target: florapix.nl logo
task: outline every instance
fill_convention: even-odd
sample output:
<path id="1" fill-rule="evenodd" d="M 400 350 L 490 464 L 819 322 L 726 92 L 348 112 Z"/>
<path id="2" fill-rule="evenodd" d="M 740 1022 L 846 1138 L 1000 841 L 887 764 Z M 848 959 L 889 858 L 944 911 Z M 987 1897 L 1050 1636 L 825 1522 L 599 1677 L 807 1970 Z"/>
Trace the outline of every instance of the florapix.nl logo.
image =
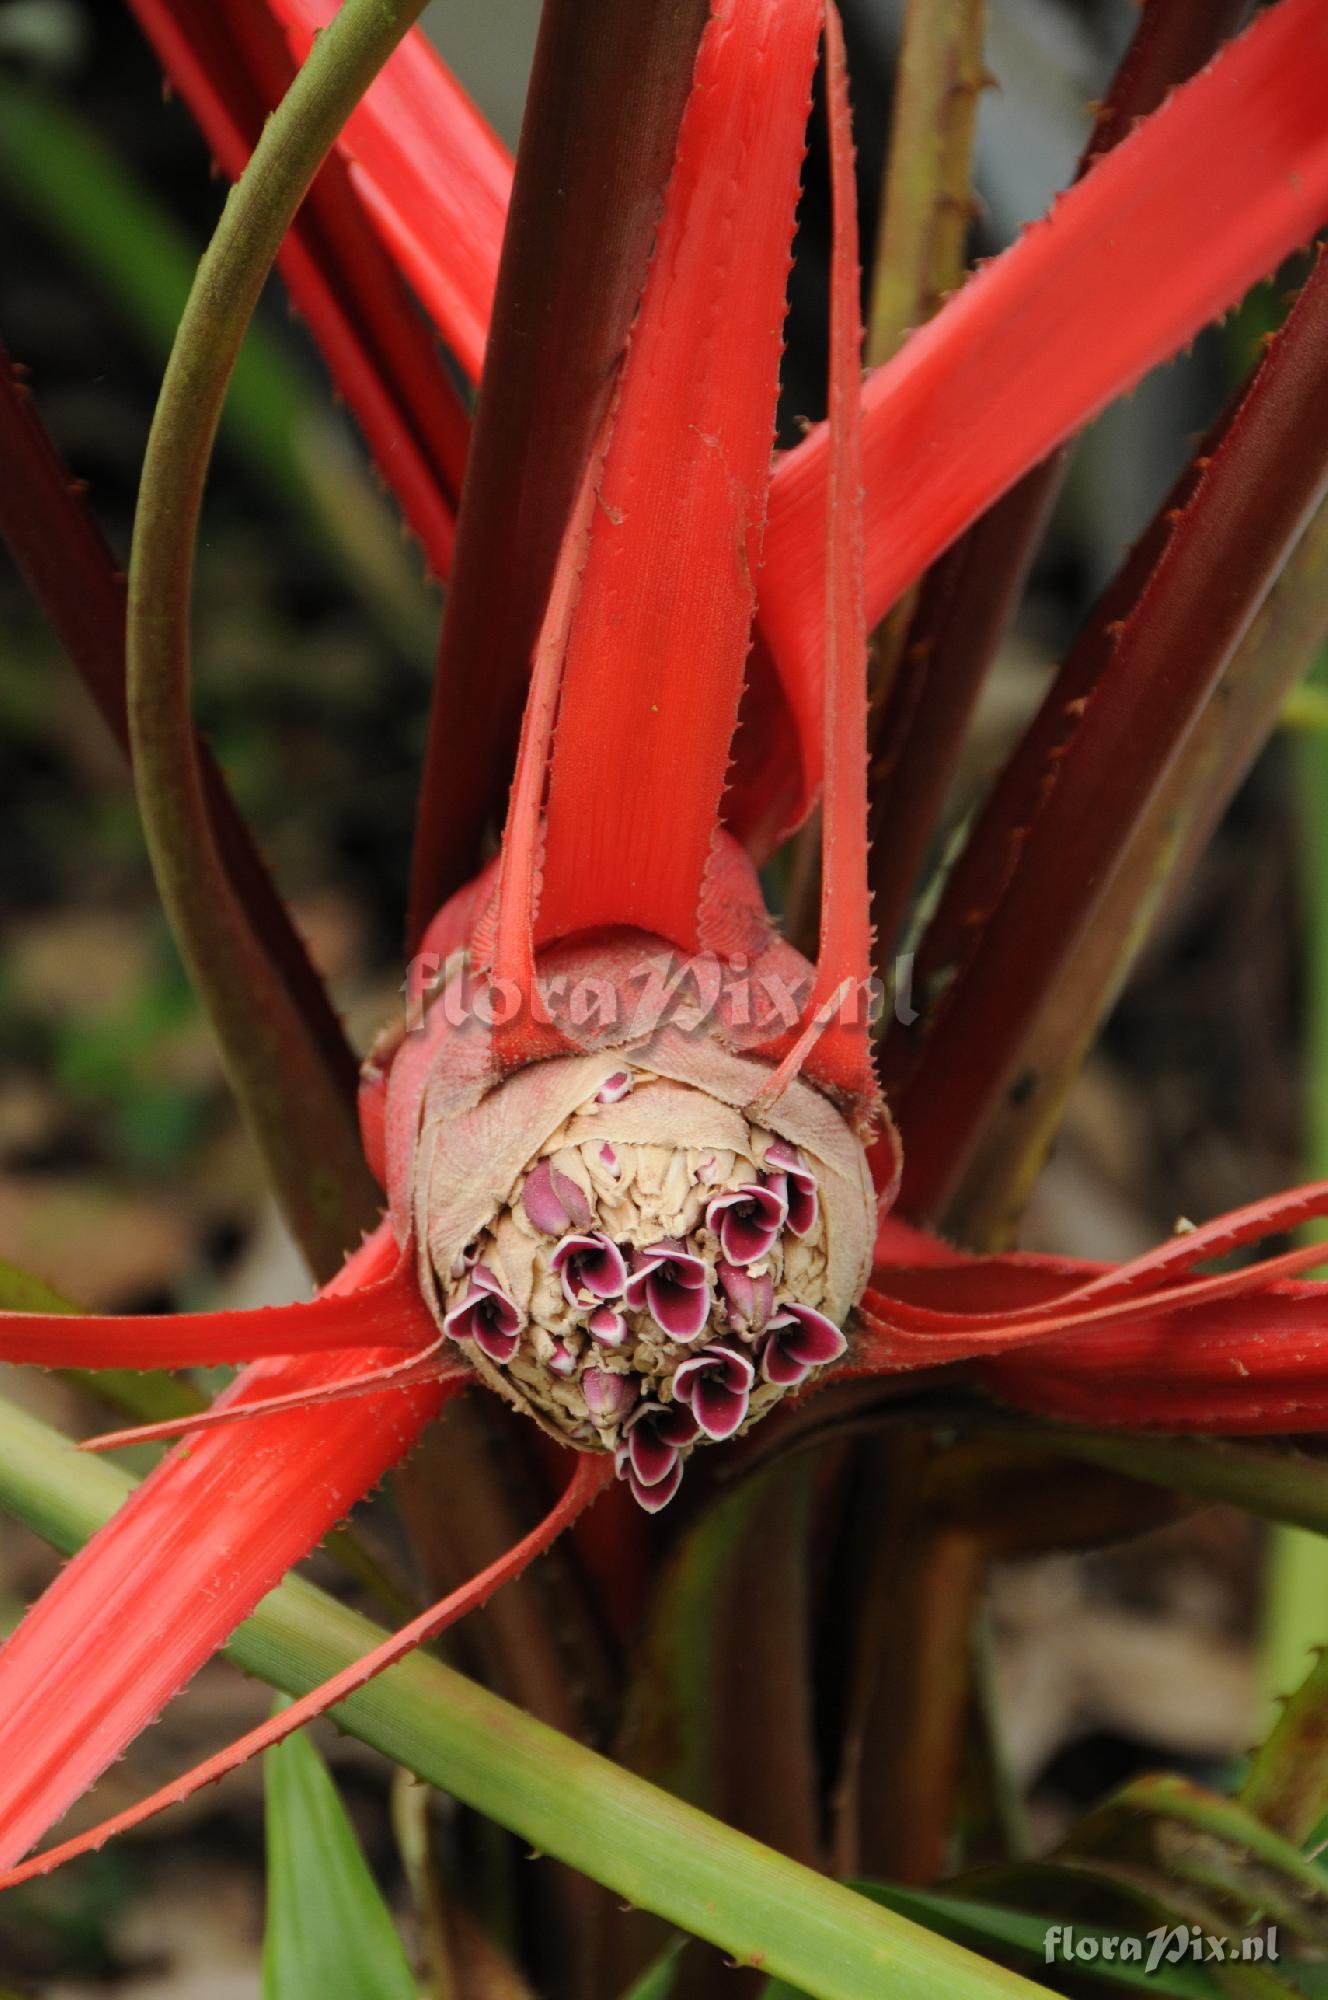
<path id="1" fill-rule="evenodd" d="M 425 950 L 410 960 L 403 985 L 406 1033 L 420 1032 L 427 1014 L 437 1006 L 453 1030 L 475 1025 L 484 1031 L 504 1027 L 528 1012 L 543 1025 L 558 1017 L 574 1029 L 629 1038 L 667 1025 L 694 1033 L 712 1024 L 737 1029 L 793 1030 L 804 1017 L 815 979 L 812 967 L 791 975 L 784 964 L 752 963 L 741 953 L 723 960 L 709 951 L 688 956 L 666 951 L 647 953 L 611 979 L 596 971 L 571 974 L 558 970 L 540 973 L 529 997 L 511 979 L 473 974 L 463 952 L 448 956 Z M 815 1017 L 822 1028 L 834 1020 L 876 1031 L 888 1014 L 905 1026 L 919 1019 L 913 999 L 913 953 L 897 958 L 888 986 L 878 978 L 844 982 Z"/>
<path id="2" fill-rule="evenodd" d="M 1207 1933 L 1198 1925 L 1159 1926 L 1141 1935 L 1082 1930 L 1070 1925 L 1049 1925 L 1044 1935 L 1044 1959 L 1047 1964 L 1088 1965 L 1095 1962 L 1140 1964 L 1145 1974 L 1156 1973 L 1161 1967 L 1183 1962 L 1216 1965 L 1275 1963 L 1279 1957 L 1277 1925 L 1237 1937 Z"/>

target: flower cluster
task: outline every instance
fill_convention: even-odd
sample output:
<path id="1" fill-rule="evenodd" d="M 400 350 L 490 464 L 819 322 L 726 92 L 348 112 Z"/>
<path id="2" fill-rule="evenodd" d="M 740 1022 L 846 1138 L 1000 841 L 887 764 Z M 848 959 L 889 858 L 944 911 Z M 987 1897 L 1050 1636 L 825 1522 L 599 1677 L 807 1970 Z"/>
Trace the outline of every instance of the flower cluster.
<path id="1" fill-rule="evenodd" d="M 819 1173 L 800 1147 L 695 1086 L 627 1064 L 611 1072 L 542 1145 L 497 1213 L 452 1261 L 442 1325 L 489 1381 L 564 1439 L 584 1449 L 609 1451 L 640 1505 L 655 1512 L 676 1493 L 687 1453 L 698 1443 L 731 1438 L 846 1349 L 839 1323 L 851 1301 L 834 1282 L 829 1251 L 836 1205 L 821 1201 Z"/>

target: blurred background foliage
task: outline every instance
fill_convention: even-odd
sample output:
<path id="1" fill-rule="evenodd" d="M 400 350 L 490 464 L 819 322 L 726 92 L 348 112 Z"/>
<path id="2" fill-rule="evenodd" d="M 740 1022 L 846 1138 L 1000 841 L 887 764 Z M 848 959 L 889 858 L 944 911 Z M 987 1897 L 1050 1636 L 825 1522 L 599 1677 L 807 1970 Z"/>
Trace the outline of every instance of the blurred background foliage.
<path id="1" fill-rule="evenodd" d="M 162 921 L 120 758 L 15 575 L 0 560 L 0 1252 L 89 1306 L 125 1310 L 295 1296 L 303 1276 L 274 1219 Z M 210 485 L 196 587 L 198 714 L 361 1045 L 397 1004 L 402 903 L 439 595 L 372 478 L 309 341 L 274 291 L 249 344 Z M 1208 1215 L 1328 1164 L 1328 753 L 1310 732 L 1271 745 L 1143 961 L 1082 1081 L 1025 1231 L 1028 1244 L 1111 1258 L 1145 1248 L 1180 1215 Z M 135 24 L 114 0 L 0 0 L 0 332 L 116 550 L 126 551 L 138 467 L 170 331 L 224 192 L 182 106 L 168 102 Z M 1002 1731 L 1041 1830 L 1156 1759 L 1217 1779 L 1255 1737 L 1268 1688 L 1299 1679 L 1310 1640 L 1328 1639 L 1319 1551 L 1286 1539 L 1270 1565 L 1261 1529 L 1215 1508 L 1106 1554 L 1030 1561 L 996 1576 L 990 1618 Z M 0 1981 L 53 1997 L 115 1992 L 219 2000 L 258 1991 L 257 1781 L 244 1778 L 166 1821 L 159 1838 L 108 1854 L 0 1910 Z M 1270 287 L 1084 437 L 1026 601 L 985 698 L 953 814 L 957 820 L 1038 696 L 1053 663 L 1281 307 Z M 977 157 L 976 255 L 995 251 L 1069 179 L 1092 109 L 1136 19 L 1130 0 L 992 0 Z M 515 142 L 536 0 L 448 0 L 428 10 L 429 30 L 506 138 Z M 827 176 L 813 125 L 780 425 L 787 440 L 822 400 Z M 846 9 L 867 243 L 872 241 L 901 0 L 854 0 Z M 210 1743 L 257 1716 L 264 1697 L 214 1665 L 111 1780 L 126 1796 L 186 1762 L 200 1721 Z M 343 1743 L 334 1760 L 371 1858 L 400 1889 L 387 1801 L 372 1759 Z M 49 1572 L 49 1556 L 9 1522 L 0 1527 L 0 1630 Z M 72 1427 L 94 1428 L 99 1413 L 66 1384 L 21 1379 L 5 1385 Z M 369 1530 L 391 1542 L 395 1527 L 382 1505 Z"/>

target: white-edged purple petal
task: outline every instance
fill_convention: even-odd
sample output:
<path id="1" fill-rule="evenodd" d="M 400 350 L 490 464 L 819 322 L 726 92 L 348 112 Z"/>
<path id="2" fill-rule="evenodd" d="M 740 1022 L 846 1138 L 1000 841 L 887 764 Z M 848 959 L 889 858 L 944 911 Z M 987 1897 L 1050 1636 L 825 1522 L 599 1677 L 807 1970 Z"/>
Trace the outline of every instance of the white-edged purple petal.
<path id="1" fill-rule="evenodd" d="M 524 1318 L 493 1272 L 479 1264 L 472 1272 L 465 1294 L 443 1317 L 443 1331 L 458 1340 L 472 1340 L 480 1351 L 498 1366 L 506 1366 L 516 1352 Z"/>
<path id="2" fill-rule="evenodd" d="M 618 1102 L 628 1094 L 632 1088 L 632 1078 L 630 1070 L 619 1070 L 610 1075 L 601 1085 L 596 1093 L 596 1102 L 603 1104 L 613 1104 Z"/>
<path id="3" fill-rule="evenodd" d="M 615 1467 L 618 1477 L 626 1481 L 633 1498 L 643 1510 L 653 1514 L 659 1511 L 673 1499 L 679 1488 L 683 1473 L 683 1459 L 676 1454 L 669 1470 L 662 1479 L 651 1485 L 644 1485 L 636 1475 L 625 1447 L 620 1447 L 615 1454 Z"/>
<path id="4" fill-rule="evenodd" d="M 643 1486 L 653 1486 L 666 1479 L 679 1453 L 695 1440 L 699 1433 L 699 1426 L 691 1411 L 677 1404 L 667 1405 L 652 1402 L 639 1405 L 626 1424 L 626 1448 L 631 1469 Z"/>
<path id="5" fill-rule="evenodd" d="M 600 1159 L 607 1171 L 617 1177 L 620 1171 L 617 1153 L 613 1146 L 606 1141 L 600 1148 Z"/>
<path id="6" fill-rule="evenodd" d="M 588 1366 L 581 1376 L 581 1389 L 592 1418 L 601 1423 L 609 1423 L 625 1416 L 633 1407 L 639 1392 L 634 1376 Z"/>
<path id="7" fill-rule="evenodd" d="M 525 1178 L 521 1198 L 522 1206 L 532 1225 L 546 1235 L 559 1236 L 569 1229 L 586 1230 L 592 1218 L 590 1206 L 584 1192 L 574 1180 L 554 1169 L 549 1159 L 543 1157 Z"/>
<path id="8" fill-rule="evenodd" d="M 721 1262 L 717 1268 L 717 1275 L 728 1306 L 730 1321 L 737 1327 L 760 1331 L 771 1316 L 774 1303 L 774 1281 L 769 1273 L 755 1275 L 745 1268 Z"/>
<path id="9" fill-rule="evenodd" d="M 625 1317 L 611 1306 L 605 1304 L 597 1307 L 590 1313 L 587 1324 L 592 1338 L 603 1346 L 616 1348 L 623 1345 L 627 1334 L 627 1323 Z"/>
<path id="10" fill-rule="evenodd" d="M 625 1287 L 624 1296 L 628 1306 L 638 1310 L 646 1305 L 646 1282 L 660 1261 L 692 1257 L 682 1243 L 675 1239 L 664 1239 L 646 1248 L 633 1250 L 631 1270 Z"/>
<path id="11" fill-rule="evenodd" d="M 818 1187 L 816 1178 L 797 1148 L 781 1140 L 775 1140 L 767 1150 L 764 1159 L 766 1185 L 786 1200 L 788 1227 L 794 1235 L 804 1239 L 815 1227 L 819 1212 Z"/>
<path id="12" fill-rule="evenodd" d="M 568 1343 L 560 1337 L 554 1336 L 552 1352 L 546 1363 L 549 1372 L 561 1378 L 567 1378 L 574 1374 L 577 1362 L 576 1355 Z"/>
<path id="13" fill-rule="evenodd" d="M 665 1478 L 651 1486 L 642 1485 L 629 1463 L 627 1475 L 628 1485 L 634 1499 L 643 1510 L 651 1514 L 659 1512 L 676 1496 L 682 1480 L 684 1467 L 682 1457 L 677 1457 Z"/>
<path id="14" fill-rule="evenodd" d="M 627 1268 L 621 1252 L 608 1238 L 599 1233 L 577 1232 L 565 1236 L 553 1252 L 550 1265 L 560 1276 L 564 1294 L 569 1304 L 576 1306 L 621 1296 L 627 1281 Z"/>
<path id="15" fill-rule="evenodd" d="M 696 1339 L 708 1323 L 711 1304 L 708 1271 L 704 1260 L 669 1238 L 638 1252 L 625 1289 L 626 1304 L 634 1308 L 646 1307 L 660 1328 L 672 1338 L 683 1343 Z"/>
<path id="16" fill-rule="evenodd" d="M 719 1237 L 724 1257 L 731 1264 L 743 1266 L 766 1257 L 776 1241 L 787 1217 L 787 1205 L 782 1193 L 773 1188 L 752 1183 L 716 1196 L 706 1207 L 706 1223 Z"/>
<path id="17" fill-rule="evenodd" d="M 714 1344 L 679 1365 L 673 1379 L 673 1392 L 678 1401 L 687 1404 L 701 1429 L 711 1440 L 722 1440 L 734 1435 L 746 1418 L 755 1369 L 749 1358 L 737 1349 Z"/>
<path id="18" fill-rule="evenodd" d="M 766 1340 L 761 1351 L 760 1371 L 767 1382 L 780 1387 L 793 1387 L 805 1380 L 811 1369 L 832 1362 L 845 1352 L 847 1344 L 844 1334 L 826 1315 L 804 1305 L 786 1304 L 770 1321 Z"/>

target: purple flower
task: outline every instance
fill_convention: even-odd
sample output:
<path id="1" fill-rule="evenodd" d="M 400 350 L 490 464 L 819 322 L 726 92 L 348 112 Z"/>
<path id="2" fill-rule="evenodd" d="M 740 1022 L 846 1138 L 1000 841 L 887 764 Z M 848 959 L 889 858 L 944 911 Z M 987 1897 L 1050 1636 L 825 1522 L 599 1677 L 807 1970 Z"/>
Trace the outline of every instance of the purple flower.
<path id="1" fill-rule="evenodd" d="M 800 1151 L 783 1140 L 775 1140 L 767 1150 L 764 1161 L 766 1187 L 786 1201 L 788 1228 L 799 1238 L 805 1238 L 815 1226 L 818 1216 L 818 1198 L 816 1177 L 807 1166 Z"/>
<path id="2" fill-rule="evenodd" d="M 761 1350 L 760 1365 L 763 1378 L 774 1386 L 791 1387 L 800 1384 L 813 1368 L 837 1359 L 846 1350 L 847 1342 L 842 1332 L 826 1315 L 803 1305 L 787 1304 L 769 1322 L 768 1336 Z"/>
<path id="3" fill-rule="evenodd" d="M 706 1224 L 718 1234 L 725 1259 L 734 1266 L 745 1266 L 766 1256 L 776 1241 L 787 1217 L 787 1204 L 782 1190 L 752 1183 L 716 1196 L 706 1208 Z"/>
<path id="4" fill-rule="evenodd" d="M 625 1415 L 637 1399 L 638 1391 L 635 1379 L 629 1375 L 588 1366 L 583 1373 L 580 1384 L 591 1416 L 597 1423 L 609 1423 Z"/>
<path id="5" fill-rule="evenodd" d="M 590 1314 L 587 1322 L 591 1337 L 602 1345 L 615 1348 L 623 1345 L 627 1332 L 627 1321 L 622 1313 L 607 1304 L 596 1307 Z"/>
<path id="6" fill-rule="evenodd" d="M 473 1270 L 465 1295 L 444 1315 L 443 1330 L 456 1340 L 473 1340 L 479 1351 L 498 1366 L 505 1366 L 515 1354 L 525 1319 L 489 1267 L 479 1265 Z"/>
<path id="7" fill-rule="evenodd" d="M 575 1371 L 577 1358 L 569 1343 L 560 1337 L 554 1336 L 552 1352 L 546 1363 L 549 1372 L 563 1378 L 570 1377 Z"/>
<path id="8" fill-rule="evenodd" d="M 609 1239 L 598 1233 L 577 1232 L 564 1237 L 555 1250 L 551 1259 L 551 1266 L 560 1276 L 565 1297 L 570 1305 L 577 1306 L 589 1303 L 591 1299 L 603 1300 L 620 1297 L 627 1281 L 626 1265 L 621 1253 Z"/>
<path id="9" fill-rule="evenodd" d="M 773 1310 L 774 1298 L 774 1279 L 768 1274 L 754 1275 L 745 1268 L 721 1262 L 716 1273 L 727 1302 L 730 1320 L 735 1326 L 760 1331 L 769 1319 Z"/>
<path id="10" fill-rule="evenodd" d="M 697 1339 L 708 1321 L 711 1302 L 707 1270 L 704 1260 L 671 1239 L 666 1239 L 638 1253 L 625 1289 L 626 1303 L 633 1308 L 647 1307 L 659 1327 L 674 1340 L 685 1342 Z"/>
<path id="11" fill-rule="evenodd" d="M 636 1503 L 649 1513 L 659 1512 L 676 1494 L 682 1481 L 683 1463 L 681 1457 L 676 1455 L 668 1471 L 661 1480 L 653 1485 L 643 1484 L 633 1467 L 626 1447 L 620 1445 L 615 1453 L 615 1468 L 620 1479 L 625 1479 Z"/>
<path id="12" fill-rule="evenodd" d="M 734 1435 L 746 1418 L 755 1370 L 749 1357 L 735 1348 L 713 1344 L 680 1364 L 673 1378 L 673 1394 L 680 1403 L 688 1404 L 700 1429 L 712 1440 L 722 1440 Z"/>
<path id="13" fill-rule="evenodd" d="M 682 1474 L 682 1453 L 698 1437 L 700 1427 L 690 1411 L 676 1404 L 647 1403 L 640 1405 L 627 1422 L 624 1442 L 614 1455 L 618 1476 L 626 1479 L 636 1501 L 649 1512 L 659 1511 L 676 1493 Z"/>
<path id="14" fill-rule="evenodd" d="M 522 1205 L 530 1222 L 544 1234 L 558 1236 L 570 1228 L 585 1230 L 591 1221 L 591 1210 L 585 1194 L 578 1184 L 568 1176 L 555 1171 L 547 1158 L 542 1158 L 526 1177 L 521 1196 Z"/>

